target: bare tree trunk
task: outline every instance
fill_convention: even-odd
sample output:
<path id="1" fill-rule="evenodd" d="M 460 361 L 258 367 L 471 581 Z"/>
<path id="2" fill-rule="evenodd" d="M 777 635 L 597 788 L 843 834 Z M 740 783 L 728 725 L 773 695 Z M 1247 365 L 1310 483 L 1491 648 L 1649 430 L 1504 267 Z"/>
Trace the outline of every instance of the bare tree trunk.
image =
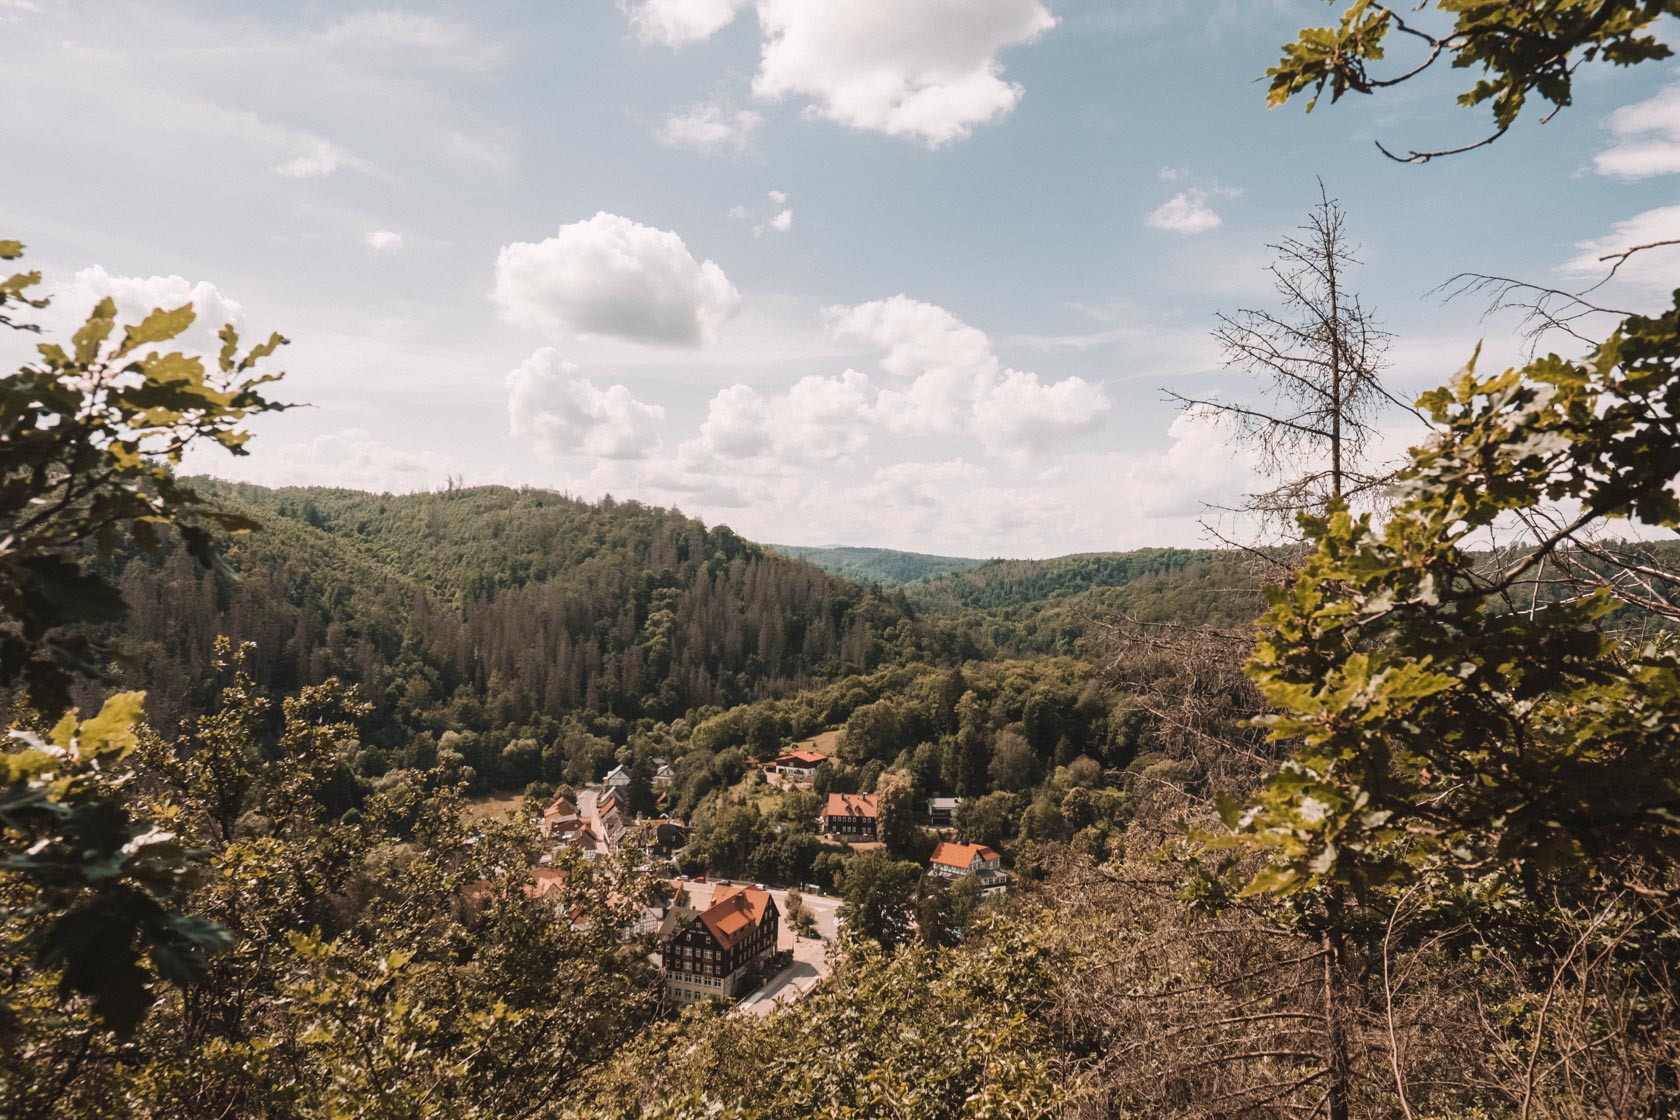
<path id="1" fill-rule="evenodd" d="M 1269 270 L 1282 303 L 1278 310 L 1248 309 L 1221 315 L 1214 336 L 1223 348 L 1226 365 L 1250 372 L 1260 378 L 1259 399 L 1248 401 L 1167 394 L 1185 407 L 1232 423 L 1239 441 L 1256 451 L 1261 471 L 1276 484 L 1225 512 L 1255 518 L 1266 533 L 1293 539 L 1297 513 L 1321 513 L 1329 506 L 1374 501 L 1392 472 L 1367 463 L 1366 454 L 1376 433 L 1375 418 L 1391 401 L 1378 376 L 1390 340 L 1348 285 L 1349 270 L 1360 262 L 1348 239 L 1344 212 L 1321 185 L 1321 199 L 1300 231 L 1271 247 L 1277 255 Z"/>
<path id="2" fill-rule="evenodd" d="M 1331 213 L 1330 202 L 1321 181 L 1322 212 L 1330 219 L 1321 226 L 1321 245 L 1326 274 L 1329 314 L 1328 332 L 1329 336 L 1331 445 L 1331 495 L 1333 502 L 1340 503 L 1343 499 L 1343 467 L 1342 424 L 1347 403 L 1343 395 L 1343 326 L 1341 319 L 1337 270 L 1338 254 L 1344 251 L 1338 244 L 1340 235 L 1339 222 Z"/>
<path id="3" fill-rule="evenodd" d="M 1331 910 L 1332 918 L 1321 935 L 1321 947 L 1323 951 L 1323 1008 L 1326 1030 L 1326 1048 L 1327 1090 L 1325 1108 L 1326 1120 L 1349 1120 L 1350 1064 L 1345 1029 L 1345 1018 L 1339 985 L 1342 953 L 1342 939 L 1336 916 L 1340 908 L 1332 904 Z"/>

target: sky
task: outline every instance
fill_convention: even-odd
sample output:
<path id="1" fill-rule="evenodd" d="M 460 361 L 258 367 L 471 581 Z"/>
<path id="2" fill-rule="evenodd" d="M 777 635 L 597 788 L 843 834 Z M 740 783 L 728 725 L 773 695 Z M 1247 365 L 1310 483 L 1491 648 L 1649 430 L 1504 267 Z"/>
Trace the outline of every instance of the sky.
<path id="1" fill-rule="evenodd" d="M 310 405 L 258 421 L 248 457 L 197 456 L 193 469 L 261 483 L 410 491 L 460 483 L 529 485 L 670 506 L 762 541 L 1017 557 L 1204 542 L 1207 511 L 1266 485 L 1215 421 L 1181 412 L 1167 394 L 1247 400 L 1252 379 L 1225 367 L 1210 333 L 1220 312 L 1273 307 L 1268 246 L 1296 230 L 1324 188 L 1341 201 L 1362 260 L 1356 288 L 1393 339 L 1385 380 L 1403 398 L 1445 381 L 1483 340 L 1483 368 L 1523 359 L 1519 322 L 1467 297 L 1445 302 L 1438 286 L 1466 270 L 1561 285 L 1592 282 L 1601 252 L 1680 233 L 1680 67 L 1584 68 L 1573 105 L 1543 126 L 1532 114 L 1492 148 L 1419 167 L 1396 164 L 1375 149 L 1454 147 L 1486 132 L 1486 115 L 1451 104 L 1470 76 L 1447 71 L 1366 99 L 1266 110 L 1262 75 L 1298 28 L 1331 18 L 1315 0 L 603 0 L 413 6 L 0 0 L 0 54 L 9 110 L 0 116 L 0 236 L 23 239 L 56 300 L 43 325 L 62 329 L 108 293 L 127 314 L 194 301 L 200 341 L 228 320 L 252 337 L 282 331 L 280 398 Z M 1648 311 L 1680 282 L 1680 254 L 1643 254 L 1599 295 L 1619 306 Z M 1396 452 L 1427 433 L 1400 413 L 1384 421 L 1384 446 Z"/>

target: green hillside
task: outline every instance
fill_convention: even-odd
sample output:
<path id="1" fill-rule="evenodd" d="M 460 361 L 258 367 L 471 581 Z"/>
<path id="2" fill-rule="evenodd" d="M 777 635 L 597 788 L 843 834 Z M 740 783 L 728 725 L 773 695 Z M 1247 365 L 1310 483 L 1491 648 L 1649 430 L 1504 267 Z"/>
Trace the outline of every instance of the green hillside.
<path id="1" fill-rule="evenodd" d="M 958 619 L 964 632 L 980 644 L 1016 655 L 1043 653 L 1102 655 L 1091 643 L 1102 644 L 1105 623 L 1124 616 L 1144 621 L 1232 627 L 1250 623 L 1261 611 L 1258 576 L 1236 553 L 1171 548 L 1154 548 L 1122 553 L 1081 554 L 1044 560 L 994 560 L 963 572 L 935 578 L 904 589 L 910 606 L 925 620 Z"/>
<path id="2" fill-rule="evenodd" d="M 908 552 L 879 548 L 840 546 L 816 547 L 773 544 L 766 547 L 786 555 L 802 559 L 824 570 L 861 583 L 876 583 L 887 587 L 898 586 L 965 571 L 987 563 L 978 559 Z"/>
<path id="3" fill-rule="evenodd" d="M 1148 577 L 1167 575 L 1212 559 L 1216 554 L 1207 550 L 1151 548 L 1128 552 L 1079 554 L 1044 560 L 991 560 L 926 582 L 909 593 L 913 602 L 921 609 L 950 614 L 970 609 L 988 610 L 1015 607 L 1042 600 L 1064 597 L 1098 588 L 1123 586 Z"/>
<path id="4" fill-rule="evenodd" d="M 505 741 L 572 716 L 602 726 L 640 719 L 673 720 L 699 707 L 725 706 L 792 692 L 903 656 L 921 640 L 902 603 L 679 514 L 627 502 L 588 503 L 550 492 L 489 487 L 395 496 L 322 488 L 268 489 L 198 480 L 194 484 L 261 524 L 260 531 L 230 539 L 225 554 L 237 580 L 206 573 L 173 545 L 153 557 L 133 552 L 116 558 L 118 581 L 133 610 L 121 636 L 131 656 L 123 675 L 155 696 L 151 717 L 167 727 L 202 710 L 214 691 L 211 669 L 216 635 L 254 643 L 253 664 L 260 683 L 280 694 L 336 675 L 359 686 L 374 708 L 369 732 L 383 747 L 404 748 L 422 734 L 465 728 Z M 511 771 L 497 780 L 530 780 Z"/>

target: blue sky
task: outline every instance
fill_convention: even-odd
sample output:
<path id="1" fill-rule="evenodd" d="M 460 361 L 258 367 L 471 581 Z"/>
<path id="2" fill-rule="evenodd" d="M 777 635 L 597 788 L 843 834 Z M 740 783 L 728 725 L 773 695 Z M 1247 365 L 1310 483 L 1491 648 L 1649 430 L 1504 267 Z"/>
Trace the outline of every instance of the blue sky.
<path id="1" fill-rule="evenodd" d="M 1250 462 L 1211 424 L 1179 416 L 1161 390 L 1241 397 L 1247 383 L 1222 369 L 1208 333 L 1217 311 L 1270 305 L 1266 246 L 1300 224 L 1323 182 L 1343 203 L 1366 262 L 1358 287 L 1396 338 L 1388 379 L 1404 395 L 1442 381 L 1484 337 L 1490 362 L 1520 358 L 1514 322 L 1428 293 L 1464 269 L 1570 283 L 1596 252 L 1651 235 L 1680 236 L 1680 76 L 1671 64 L 1582 72 L 1575 106 L 1543 126 L 1528 119 L 1492 149 L 1419 168 L 1395 165 L 1372 147 L 1442 147 L 1477 138 L 1486 118 L 1450 103 L 1468 75 L 1444 72 L 1377 98 L 1266 112 L 1261 75 L 1294 30 L 1332 11 L 1308 0 L 640 0 L 386 8 L 311 4 L 100 4 L 0 0 L 0 39 L 14 107 L 0 121 L 9 172 L 0 199 L 0 234 L 25 239 L 68 313 L 111 291 L 130 309 L 193 298 L 206 314 L 288 334 L 286 394 L 314 406 L 263 423 L 248 460 L 200 459 L 198 467 L 255 481 L 414 489 L 462 480 L 537 485 L 674 506 L 759 539 L 1018 557 L 1201 541 L 1200 512 L 1258 485 Z M 1680 259 L 1652 254 L 1610 290 L 1624 307 L 1651 307 L 1680 276 Z M 1388 428 L 1394 449 L 1420 435 L 1396 418 Z"/>

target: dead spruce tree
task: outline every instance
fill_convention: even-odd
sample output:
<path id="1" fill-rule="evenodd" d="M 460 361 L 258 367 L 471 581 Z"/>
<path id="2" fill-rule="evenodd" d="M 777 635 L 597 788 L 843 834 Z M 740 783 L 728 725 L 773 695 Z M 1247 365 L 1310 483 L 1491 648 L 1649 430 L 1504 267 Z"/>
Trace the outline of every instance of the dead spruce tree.
<path id="1" fill-rule="evenodd" d="M 1219 315 L 1214 335 L 1221 347 L 1225 366 L 1248 373 L 1262 385 L 1258 399 L 1232 400 L 1168 393 L 1185 408 L 1229 422 L 1239 443 L 1254 450 L 1270 485 L 1225 511 L 1252 522 L 1269 543 L 1285 543 L 1294 536 L 1296 514 L 1322 511 L 1332 503 L 1365 504 L 1376 496 L 1392 472 L 1367 462 L 1378 416 L 1393 401 L 1379 379 L 1392 335 L 1380 328 L 1349 282 L 1361 262 L 1349 239 L 1345 210 L 1320 186 L 1321 197 L 1298 232 L 1269 247 L 1276 256 L 1268 271 L 1281 302 L 1276 309 L 1249 308 Z"/>
<path id="2" fill-rule="evenodd" d="M 1392 472 L 1372 462 L 1378 419 L 1393 402 L 1379 379 L 1391 338 L 1364 305 L 1350 282 L 1361 262 L 1348 234 L 1346 213 L 1320 182 L 1320 197 L 1297 232 L 1270 246 L 1275 258 L 1267 270 L 1280 301 L 1273 309 L 1251 308 L 1220 314 L 1215 332 L 1227 367 L 1249 374 L 1257 392 L 1230 400 L 1168 393 L 1187 410 L 1215 418 L 1256 456 L 1265 482 L 1223 511 L 1238 524 L 1207 529 L 1222 544 L 1239 548 L 1254 561 L 1245 575 L 1251 594 L 1288 576 L 1303 550 L 1298 515 L 1322 516 L 1333 508 L 1373 506 Z M 1356 1073 L 1349 1037 L 1361 1003 L 1347 933 L 1359 925 L 1341 893 L 1328 888 L 1287 907 L 1244 907 L 1229 914 L 1246 936 L 1289 946 L 1290 967 L 1313 974 L 1267 1013 L 1293 1025 L 1295 1061 L 1305 1061 L 1311 1072 L 1270 1102 L 1286 1113 L 1348 1120 Z M 1219 744 L 1200 743 L 1195 754 L 1225 758 L 1203 769 L 1236 778 L 1221 791 L 1233 795 L 1276 765 L 1276 748 L 1252 729 L 1263 709 L 1242 668 L 1253 635 L 1246 629 L 1219 634 L 1122 624 L 1114 628 L 1115 649 L 1107 670 L 1112 683 L 1135 681 L 1140 662 L 1152 665 L 1143 675 L 1155 685 L 1133 692 L 1165 729 L 1208 725 L 1207 719 L 1187 719 L 1198 681 L 1216 682 L 1212 694 L 1223 715 Z M 1278 1089 L 1273 1079 L 1256 1072 L 1275 1060 L 1273 1050 L 1252 1046 L 1247 1006 L 1242 1013 L 1214 1017 L 1207 1051 L 1196 1056 L 1194 1071 Z M 1180 671 L 1162 673 L 1156 660 L 1176 656 Z"/>

